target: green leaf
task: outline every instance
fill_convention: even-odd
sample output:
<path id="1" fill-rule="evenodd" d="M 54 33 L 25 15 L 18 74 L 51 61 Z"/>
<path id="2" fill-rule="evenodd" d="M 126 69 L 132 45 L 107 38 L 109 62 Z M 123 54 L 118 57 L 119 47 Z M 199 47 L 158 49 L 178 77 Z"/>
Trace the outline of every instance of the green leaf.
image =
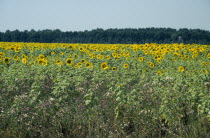
<path id="1" fill-rule="evenodd" d="M 86 100 L 85 103 L 85 105 L 89 105 L 91 102 L 91 100 Z"/>

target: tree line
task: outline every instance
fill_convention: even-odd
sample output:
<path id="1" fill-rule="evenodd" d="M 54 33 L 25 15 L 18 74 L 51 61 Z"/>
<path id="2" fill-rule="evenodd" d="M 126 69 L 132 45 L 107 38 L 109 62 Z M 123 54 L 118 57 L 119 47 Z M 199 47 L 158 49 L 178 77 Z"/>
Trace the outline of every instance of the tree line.
<path id="1" fill-rule="evenodd" d="M 210 32 L 206 30 L 196 29 L 190 29 L 184 28 L 180 29 L 166 28 L 141 28 L 135 29 L 131 28 L 119 29 L 107 29 L 105 30 L 98 28 L 93 30 L 87 31 L 88 30 L 82 31 L 68 31 L 64 32 L 58 29 L 52 30 L 49 29 L 36 31 L 33 29 L 29 31 L 28 30 L 22 31 L 16 30 L 12 31 L 8 30 L 4 32 L 0 32 L 0 42 L 30 42 L 53 43 L 93 43 L 114 44 L 118 43 L 127 44 L 132 44 L 137 43 L 135 44 L 152 43 L 183 43 L 190 44 L 194 43 L 199 44 L 210 44 Z"/>

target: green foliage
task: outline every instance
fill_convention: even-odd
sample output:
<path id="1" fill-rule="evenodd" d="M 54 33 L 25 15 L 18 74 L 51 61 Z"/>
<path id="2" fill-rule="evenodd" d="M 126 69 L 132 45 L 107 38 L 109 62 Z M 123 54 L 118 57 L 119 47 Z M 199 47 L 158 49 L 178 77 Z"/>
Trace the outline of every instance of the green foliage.
<path id="1" fill-rule="evenodd" d="M 85 54 L 81 54 L 78 49 L 75 50 L 58 48 L 53 50 L 34 50 L 31 55 L 38 56 L 42 53 L 49 62 L 49 65 L 26 64 L 13 60 L 8 63 L 0 63 L 0 136 L 3 137 L 210 137 L 210 82 L 209 65 L 202 66 L 202 62 L 208 62 L 207 52 L 197 52 L 197 57 L 193 59 L 185 59 L 181 58 L 177 61 L 172 60 L 177 57 L 169 53 L 162 59 L 161 63 L 157 63 L 153 56 L 144 54 L 142 50 L 134 53 L 135 49 L 131 50 L 134 45 L 129 45 L 129 47 L 123 49 L 123 44 L 120 50 L 114 50 L 119 54 L 121 49 L 131 53 L 128 61 L 126 57 L 108 59 L 94 59 L 90 60 Z M 52 62 L 53 56 L 46 56 L 52 51 L 56 53 L 64 52 L 66 55 L 54 55 L 55 59 L 61 59 L 64 64 L 61 66 Z M 92 67 L 86 67 L 84 63 L 79 67 L 75 68 L 73 67 L 84 58 L 89 62 L 96 64 Z M 66 65 L 65 60 L 70 53 L 76 64 L 69 66 Z M 14 51 L 1 49 L 4 56 L 13 57 Z M 101 69 L 100 63 L 107 62 L 109 69 Z M 113 52 L 105 51 L 100 53 L 105 56 Z M 155 67 L 149 67 L 148 62 L 155 62 Z M 28 49 L 24 49 L 20 51 L 20 55 L 28 52 Z M 184 66 L 185 71 L 178 71 L 177 67 Z M 140 56 L 145 59 L 141 62 L 136 59 Z M 125 63 L 130 66 L 127 68 L 122 68 Z M 200 45 L 196 45 L 196 51 Z M 117 70 L 111 70 L 116 66 Z M 77 53 L 77 57 L 72 55 Z M 27 54 L 28 58 L 31 54 Z"/>
<path id="2" fill-rule="evenodd" d="M 17 30 L 13 31 L 0 32 L 0 42 L 30 42 L 53 43 L 88 43 L 119 44 L 117 43 L 126 44 L 132 44 L 139 43 L 137 44 L 150 43 L 182 43 L 191 44 L 195 43 L 200 44 L 210 44 L 210 32 L 205 30 L 197 29 L 191 29 L 183 28 L 178 30 L 170 28 L 143 28 L 133 29 L 129 28 L 121 29 L 110 29 L 104 30 L 99 28 L 89 31 L 82 31 L 76 32 L 78 31 L 72 32 L 73 31 L 63 32 L 58 29 L 54 30 L 49 29 L 38 31 L 33 30 L 27 31 L 21 31 Z"/>
<path id="3" fill-rule="evenodd" d="M 210 85 L 209 74 L 192 74 L 189 76 L 183 73 L 174 74 L 173 70 L 161 75 L 156 75 L 152 72 L 141 68 L 137 71 L 127 70 L 116 72 L 108 70 L 97 70 L 86 68 L 74 70 L 65 67 L 37 66 L 28 67 L 21 64 L 13 64 L 9 67 L 2 67 L 1 77 L 0 116 L 0 136 L 9 137 L 15 136 L 20 137 L 62 137 L 66 136 L 77 137 L 82 137 L 86 136 L 95 137 L 104 137 L 108 136 L 115 137 L 119 136 L 144 137 L 148 136 L 155 137 L 192 137 L 209 136 L 210 125 L 209 127 L 210 99 L 209 95 Z"/>

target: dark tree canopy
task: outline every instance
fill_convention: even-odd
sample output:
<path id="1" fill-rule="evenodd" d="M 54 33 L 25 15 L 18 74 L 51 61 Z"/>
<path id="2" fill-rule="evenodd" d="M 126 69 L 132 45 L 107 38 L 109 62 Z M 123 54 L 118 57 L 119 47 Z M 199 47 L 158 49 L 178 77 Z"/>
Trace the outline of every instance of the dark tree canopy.
<path id="1" fill-rule="evenodd" d="M 0 41 L 5 42 L 30 42 L 53 43 L 93 43 L 114 44 L 118 43 L 127 44 L 132 44 L 137 43 L 135 44 L 150 43 L 183 43 L 190 44 L 194 43 L 199 44 L 210 44 L 210 32 L 205 30 L 197 29 L 189 29 L 185 28 L 177 30 L 170 28 L 141 28 L 135 29 L 131 28 L 121 29 L 108 29 L 106 30 L 98 28 L 90 31 L 84 30 L 86 31 L 69 31 L 63 32 L 58 29 L 54 30 L 47 29 L 45 30 L 40 30 L 36 31 L 32 29 L 33 30 L 27 31 L 28 30 L 22 31 L 17 30 L 13 31 L 8 30 L 5 32 L 0 32 Z"/>

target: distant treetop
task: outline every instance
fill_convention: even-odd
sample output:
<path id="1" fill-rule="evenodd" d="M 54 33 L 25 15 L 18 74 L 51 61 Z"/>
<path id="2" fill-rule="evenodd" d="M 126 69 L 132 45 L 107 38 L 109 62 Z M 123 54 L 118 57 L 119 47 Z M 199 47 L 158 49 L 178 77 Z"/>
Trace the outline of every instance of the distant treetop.
<path id="1" fill-rule="evenodd" d="M 54 30 L 47 29 L 45 30 L 40 30 L 36 31 L 33 29 L 29 31 L 25 30 L 26 31 L 21 31 L 17 30 L 13 31 L 0 32 L 0 41 L 5 42 L 29 42 L 52 43 L 92 43 L 113 44 L 119 43 L 124 44 L 132 44 L 137 43 L 135 44 L 152 43 L 183 43 L 190 44 L 194 43 L 199 44 L 210 44 L 210 32 L 205 30 L 197 29 L 189 29 L 185 28 L 177 30 L 172 28 L 141 28 L 133 29 L 135 28 L 115 29 L 105 29 L 98 28 L 90 31 L 87 30 L 83 31 L 69 31 L 63 32 L 58 29 Z"/>

